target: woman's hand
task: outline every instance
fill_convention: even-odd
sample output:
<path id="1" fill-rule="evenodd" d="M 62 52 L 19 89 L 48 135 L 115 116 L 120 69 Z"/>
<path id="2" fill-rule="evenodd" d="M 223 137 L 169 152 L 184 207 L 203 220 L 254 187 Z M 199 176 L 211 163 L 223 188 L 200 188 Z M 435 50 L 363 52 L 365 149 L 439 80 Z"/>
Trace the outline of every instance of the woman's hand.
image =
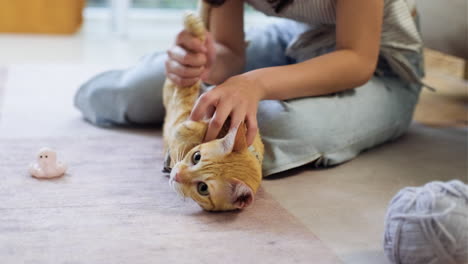
<path id="1" fill-rule="evenodd" d="M 195 37 L 187 31 L 183 30 L 177 35 L 175 45 L 167 51 L 168 57 L 165 64 L 166 68 L 166 76 L 177 85 L 182 87 L 191 86 L 201 79 L 204 80 L 209 76 L 210 69 L 214 62 L 216 55 L 213 37 L 207 31 L 206 40 L 204 43 L 200 39 Z"/>
<path id="2" fill-rule="evenodd" d="M 246 138 L 248 146 L 252 144 L 258 129 L 256 116 L 258 107 L 258 102 L 263 98 L 263 90 L 260 84 L 256 79 L 252 78 L 247 74 L 242 74 L 230 78 L 226 81 L 200 96 L 195 105 L 191 113 L 190 119 L 197 121 L 206 117 L 211 119 L 205 137 L 205 142 L 216 138 L 227 118 L 231 117 L 231 128 L 237 128 L 241 122 L 245 121 L 247 126 L 247 133 Z"/>

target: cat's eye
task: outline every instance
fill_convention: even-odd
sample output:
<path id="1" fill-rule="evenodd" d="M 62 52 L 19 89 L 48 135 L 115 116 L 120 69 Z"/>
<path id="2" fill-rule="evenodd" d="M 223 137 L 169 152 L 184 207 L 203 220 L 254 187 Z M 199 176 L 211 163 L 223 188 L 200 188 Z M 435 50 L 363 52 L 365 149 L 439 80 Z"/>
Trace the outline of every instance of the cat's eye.
<path id="1" fill-rule="evenodd" d="M 209 195 L 208 185 L 207 184 L 203 182 L 199 182 L 197 186 L 197 190 L 200 195 L 205 196 Z"/>
<path id="2" fill-rule="evenodd" d="M 192 156 L 192 162 L 195 166 L 201 159 L 201 155 L 200 151 L 196 151 Z"/>

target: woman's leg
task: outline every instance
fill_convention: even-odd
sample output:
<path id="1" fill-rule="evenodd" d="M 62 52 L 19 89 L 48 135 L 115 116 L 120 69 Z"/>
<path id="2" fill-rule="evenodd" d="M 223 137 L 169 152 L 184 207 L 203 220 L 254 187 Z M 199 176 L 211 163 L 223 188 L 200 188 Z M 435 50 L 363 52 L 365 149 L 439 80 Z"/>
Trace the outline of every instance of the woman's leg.
<path id="1" fill-rule="evenodd" d="M 411 121 L 413 111 L 420 91 L 420 87 L 410 86 L 393 77 L 375 77 L 366 84 L 350 91 L 328 96 L 306 98 L 284 101 L 262 101 L 259 106 L 258 118 L 260 130 L 265 146 L 264 174 L 269 175 L 315 161 L 319 165 L 332 165 L 341 163 L 353 158 L 361 151 L 397 137 L 405 131 Z M 164 116 L 164 111 L 162 103 L 162 87 L 165 79 L 164 72 L 165 54 L 156 53 L 142 59 L 136 66 L 126 70 L 105 72 L 93 78 L 81 87 L 75 97 L 75 104 L 83 113 L 86 119 L 97 125 L 162 123 Z M 246 71 L 266 67 L 294 63 L 294 60 L 285 55 L 286 48 L 295 37 L 308 28 L 302 24 L 285 20 L 278 23 L 251 30 L 247 35 L 248 42 Z"/>
<path id="2" fill-rule="evenodd" d="M 418 99 L 421 87 L 417 85 L 410 85 L 400 80 L 391 70 L 384 66 L 385 77 L 375 76 L 363 86 L 348 91 L 327 96 L 312 97 L 283 101 L 260 101 L 257 117 L 260 131 L 265 147 L 265 156 L 263 166 L 264 176 L 273 174 L 313 162 L 317 166 L 330 166 L 345 162 L 355 157 L 362 151 L 398 137 L 404 133 L 411 122 L 414 109 Z M 259 68 L 295 63 L 294 59 L 285 56 L 285 50 L 294 38 L 309 28 L 301 24 L 286 20 L 256 32 L 251 36 L 247 54 L 247 71 Z M 420 59 L 415 57 L 411 62 L 417 66 Z"/>
<path id="3" fill-rule="evenodd" d="M 415 104 L 417 103 L 420 87 L 406 84 L 395 77 L 373 77 L 370 81 L 361 87 L 349 91 L 327 96 L 313 97 L 284 101 L 262 101 L 259 107 L 258 118 L 260 131 L 265 145 L 265 157 L 263 167 L 265 176 L 313 162 L 318 166 L 327 166 L 339 164 L 354 158 L 362 151 L 382 143 L 396 138 L 406 131 L 411 121 Z"/>
<path id="4" fill-rule="evenodd" d="M 109 71 L 99 74 L 88 81 L 81 86 L 75 96 L 75 105 L 82 113 L 85 118 L 92 123 L 100 126 L 139 124 L 161 124 L 164 118 L 164 110 L 162 102 L 162 87 L 165 80 L 165 75 L 164 62 L 167 56 L 162 53 L 155 53 L 141 59 L 135 66 L 124 70 L 115 70 Z"/>
<path id="5" fill-rule="evenodd" d="M 362 151 L 382 143 L 396 138 L 406 131 L 411 121 L 414 107 L 417 102 L 420 90 L 419 86 L 407 84 L 397 78 L 394 74 L 390 73 L 388 77 L 379 77 L 375 76 L 366 84 L 356 89 L 328 96 L 313 97 L 282 101 L 264 101 L 260 102 L 257 116 L 261 135 L 265 145 L 265 156 L 263 167 L 265 176 L 313 162 L 319 166 L 326 166 L 335 165 L 352 159 Z M 259 68 L 289 64 L 296 62 L 285 55 L 286 48 L 296 36 L 308 29 L 307 26 L 291 21 L 286 20 L 258 31 L 249 36 L 250 42 L 247 51 L 247 71 Z M 417 64 L 417 57 L 413 63 Z"/>

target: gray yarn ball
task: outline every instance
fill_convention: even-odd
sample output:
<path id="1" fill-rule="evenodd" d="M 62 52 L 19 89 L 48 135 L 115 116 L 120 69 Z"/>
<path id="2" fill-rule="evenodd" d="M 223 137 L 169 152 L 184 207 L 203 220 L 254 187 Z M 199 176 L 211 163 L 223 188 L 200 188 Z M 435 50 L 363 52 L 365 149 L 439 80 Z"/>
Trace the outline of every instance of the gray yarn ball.
<path id="1" fill-rule="evenodd" d="M 400 190 L 390 203 L 385 221 L 384 250 L 387 257 L 395 264 L 468 264 L 468 186 L 460 181 L 454 180 L 449 182 L 431 182 L 421 187 L 408 187 Z"/>

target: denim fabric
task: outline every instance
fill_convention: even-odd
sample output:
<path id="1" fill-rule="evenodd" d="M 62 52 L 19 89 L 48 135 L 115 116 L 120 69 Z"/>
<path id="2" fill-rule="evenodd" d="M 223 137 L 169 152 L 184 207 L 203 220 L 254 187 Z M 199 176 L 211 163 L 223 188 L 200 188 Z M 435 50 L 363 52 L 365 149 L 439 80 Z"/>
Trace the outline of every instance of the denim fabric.
<path id="1" fill-rule="evenodd" d="M 360 87 L 347 91 L 325 96 L 311 97 L 282 101 L 263 101 L 259 103 L 258 118 L 260 132 L 265 145 L 265 157 L 263 167 L 264 177 L 276 173 L 312 162 L 317 166 L 326 166 L 335 165 L 350 160 L 364 150 L 398 137 L 406 131 L 411 121 L 413 112 L 421 87 L 403 82 L 387 68 L 382 68 L 386 74 L 376 75 L 367 83 Z M 159 124 L 163 121 L 164 111 L 162 104 L 162 87 L 164 80 L 164 66 L 165 54 L 155 53 L 144 58 L 136 65 L 128 69 L 101 73 L 81 86 L 75 96 L 75 105 L 91 123 L 102 126 L 114 125 Z M 271 25 L 250 30 L 247 34 L 248 41 L 246 71 L 264 67 L 284 65 L 296 62 L 294 58 L 288 57 L 285 52 L 287 48 L 297 35 L 307 29 L 304 25 L 288 20 L 284 20 Z M 413 58 L 414 63 L 419 64 L 420 58 Z"/>

